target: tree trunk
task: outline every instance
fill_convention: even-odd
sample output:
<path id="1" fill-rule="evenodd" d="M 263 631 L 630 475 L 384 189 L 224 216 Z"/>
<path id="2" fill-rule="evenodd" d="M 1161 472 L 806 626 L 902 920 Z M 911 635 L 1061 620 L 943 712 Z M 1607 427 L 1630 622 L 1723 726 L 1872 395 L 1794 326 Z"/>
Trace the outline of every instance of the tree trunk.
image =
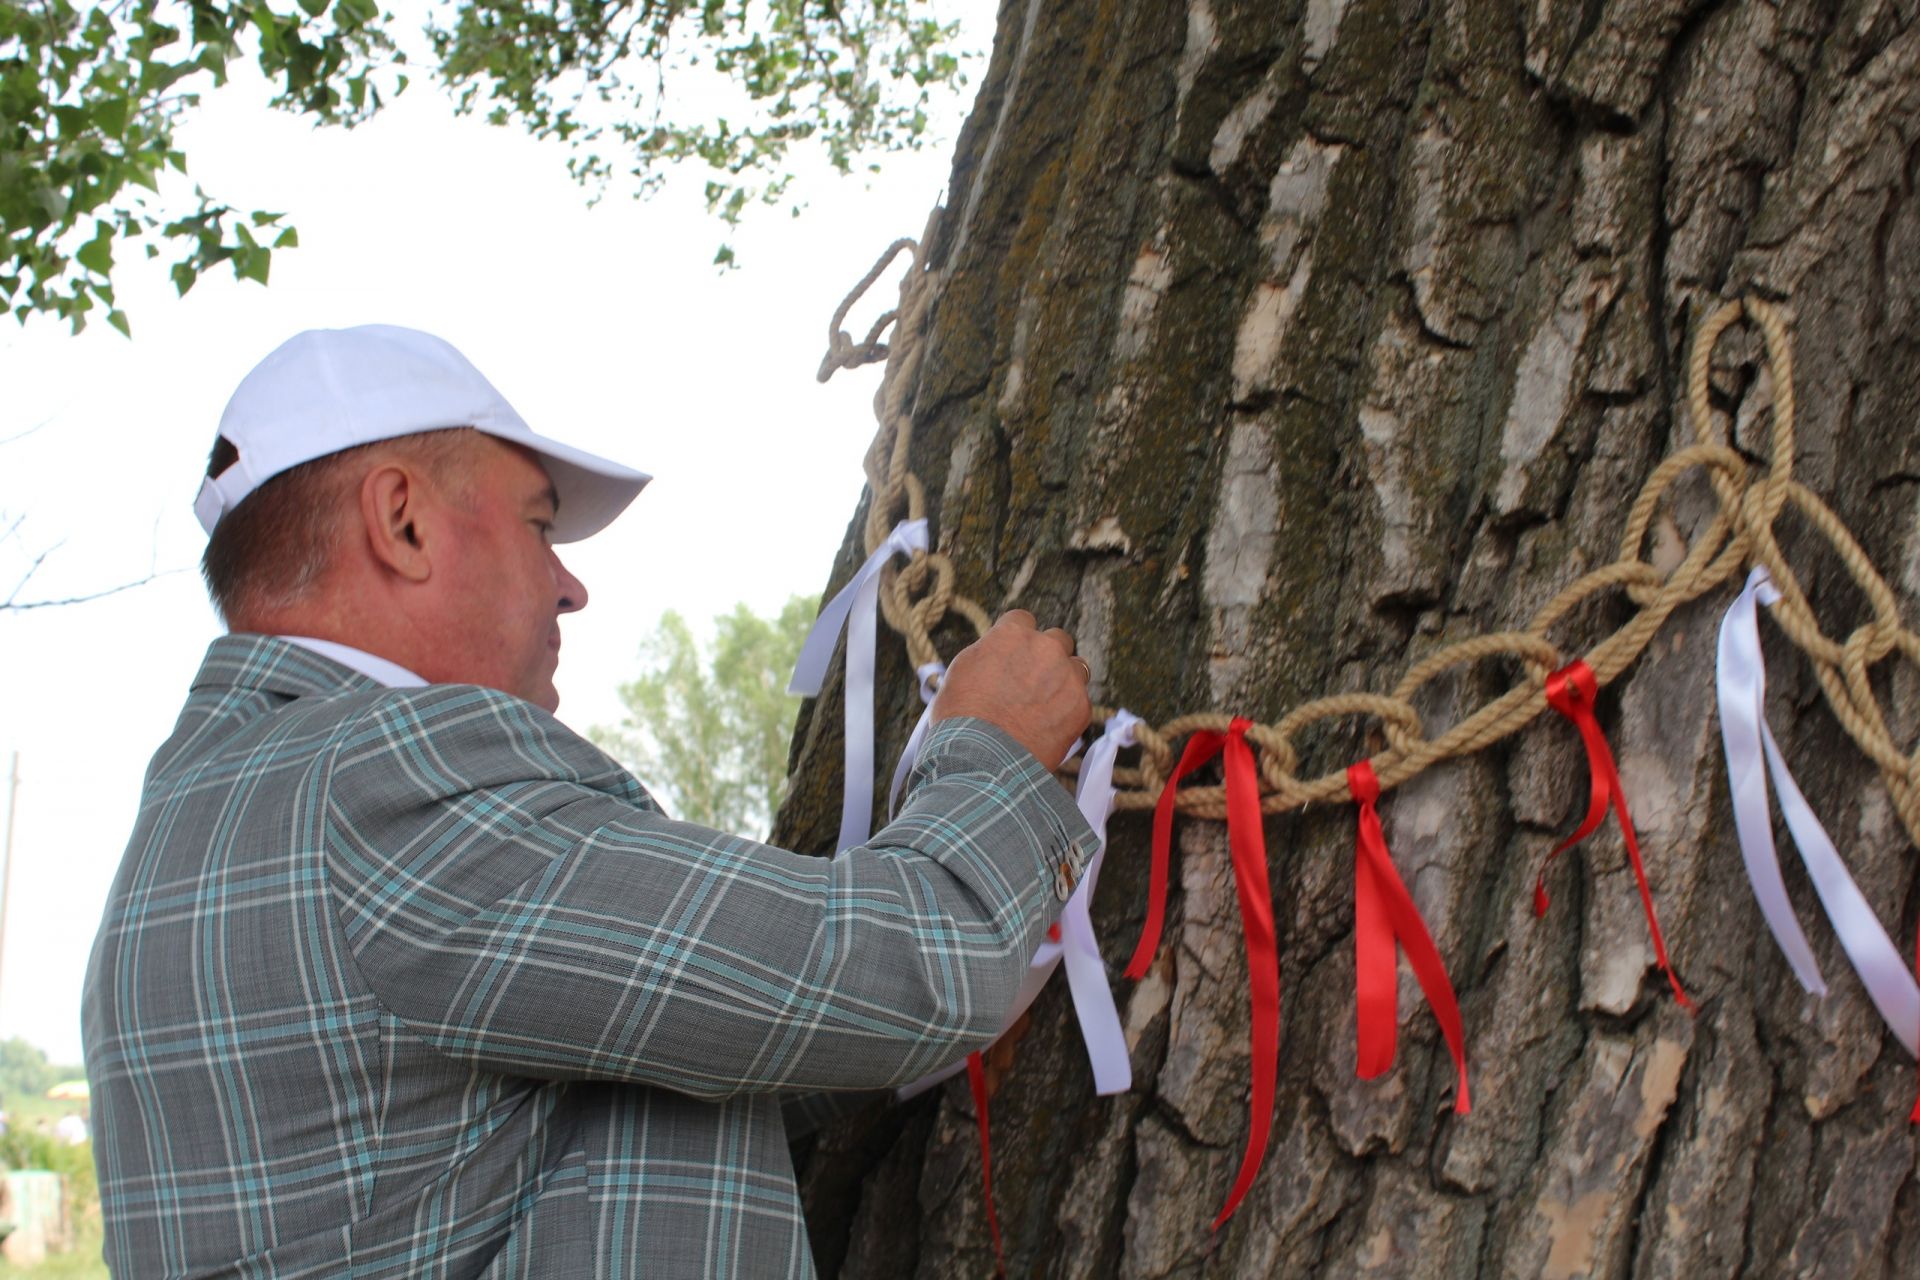
<path id="1" fill-rule="evenodd" d="M 926 255 L 940 279 L 912 397 L 914 469 L 961 590 L 994 611 L 1018 606 L 1073 630 L 1094 671 L 1094 697 L 1158 722 L 1215 709 L 1266 722 L 1329 692 L 1390 690 L 1413 662 L 1448 642 L 1524 625 L 1564 584 L 1616 556 L 1631 501 L 1658 461 L 1693 438 L 1684 409 L 1687 341 L 1701 315 L 1748 292 L 1780 302 L 1796 342 L 1800 480 L 1832 503 L 1913 614 L 1920 585 L 1920 202 L 1920 29 L 1912 3 L 1715 0 L 1003 0 L 994 55 Z M 1401 966 L 1399 1061 L 1372 1082 L 1354 1075 L 1353 806 L 1323 805 L 1266 820 L 1284 993 L 1278 1102 L 1264 1173 L 1230 1225 L 1210 1234 L 1248 1133 L 1248 981 L 1224 823 L 1181 817 L 1166 945 L 1147 981 L 1119 977 L 1144 915 L 1149 816 L 1118 813 L 1094 914 L 1133 1049 L 1134 1090 L 1097 1099 L 1063 980 L 1044 992 L 993 1109 L 995 1190 L 1013 1276 L 1912 1276 L 1920 1253 L 1913 1061 L 1882 1027 L 1796 863 L 1787 881 L 1832 993 L 1804 997 L 1752 904 L 1732 827 L 1713 699 L 1715 633 L 1739 577 L 1677 611 L 1600 702 L 1675 963 L 1699 1010 L 1680 1009 L 1657 969 L 1616 821 L 1553 865 L 1553 910 L 1534 919 L 1532 879 L 1587 806 L 1587 762 L 1573 729 L 1551 713 L 1495 747 L 1436 767 L 1381 800 L 1388 843 L 1461 993 L 1475 1108 L 1453 1115 L 1452 1067 L 1425 998 Z M 825 1133 L 804 1157 L 804 1184 L 822 1274 L 874 1278 L 990 1275 L 972 1105 L 963 1081 Z M 1805 791 L 1903 952 L 1915 936 L 1914 849 L 1879 774 L 1837 725 L 1802 654 L 1765 626 L 1774 730 Z M 824 850 L 839 814 L 839 691 L 831 686 L 795 736 L 796 787 L 775 838 Z M 1764 464 L 1773 391 L 1757 334 L 1736 327 L 1713 366 L 1721 429 Z M 1829 636 L 1843 637 L 1869 615 L 1835 555 L 1791 512 L 1777 530 Z M 1518 665 L 1491 662 L 1430 685 L 1417 701 L 1429 738 L 1520 679 Z M 882 628 L 878 758 L 888 768 L 919 710 L 910 662 Z M 1669 566 L 1713 514 L 1713 494 L 1697 474 L 1662 508 L 1647 555 Z M 1379 750 L 1379 722 L 1351 716 L 1300 737 L 1304 778 Z M 1622 591 L 1575 609 L 1553 640 L 1577 656 L 1636 612 Z M 1885 663 L 1875 674 L 1897 742 L 1913 744 L 1920 671 Z M 834 570 L 836 588 L 862 557 L 862 511 Z M 971 637 L 953 617 L 934 636 L 948 658 Z"/>

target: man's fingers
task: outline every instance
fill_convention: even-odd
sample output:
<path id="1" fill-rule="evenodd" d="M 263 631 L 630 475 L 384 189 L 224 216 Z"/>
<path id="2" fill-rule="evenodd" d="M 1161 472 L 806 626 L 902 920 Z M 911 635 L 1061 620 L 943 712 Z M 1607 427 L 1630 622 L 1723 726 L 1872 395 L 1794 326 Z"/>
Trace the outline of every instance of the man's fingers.
<path id="1" fill-rule="evenodd" d="M 956 655 L 933 706 L 935 720 L 974 715 L 1000 727 L 1036 757 L 1052 765 L 1085 729 L 1089 712 L 1086 663 L 1076 657 L 1074 636 L 1062 627 L 1039 629 L 1032 613 L 1014 608 L 999 616 L 989 634 Z M 1079 668 L 1079 680 L 1062 676 L 1062 664 Z M 1043 635 L 1052 653 L 1032 647 Z"/>

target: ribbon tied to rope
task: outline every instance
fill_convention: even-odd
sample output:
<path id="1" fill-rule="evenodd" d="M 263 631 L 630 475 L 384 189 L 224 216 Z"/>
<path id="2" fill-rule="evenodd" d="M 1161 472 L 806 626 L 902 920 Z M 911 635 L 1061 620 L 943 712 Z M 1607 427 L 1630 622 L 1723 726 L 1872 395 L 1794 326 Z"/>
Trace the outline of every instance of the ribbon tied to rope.
<path id="1" fill-rule="evenodd" d="M 1397 1045 L 1397 956 L 1403 949 L 1444 1035 L 1456 1072 L 1455 1113 L 1466 1114 L 1471 1110 L 1461 1011 L 1445 965 L 1418 909 L 1392 861 L 1377 810 L 1380 784 L 1371 764 L 1364 760 L 1348 768 L 1348 789 L 1358 808 L 1355 862 L 1355 951 L 1357 1075 L 1372 1080 L 1392 1067 Z"/>
<path id="2" fill-rule="evenodd" d="M 943 662 L 935 661 L 922 665 L 916 672 L 923 709 L 909 737 L 894 771 L 890 785 L 887 811 L 890 820 L 896 814 L 900 795 L 914 766 L 931 724 L 931 709 L 937 693 L 938 682 L 944 677 L 946 667 Z"/>
<path id="3" fill-rule="evenodd" d="M 1580 826 L 1549 853 L 1535 883 L 1535 916 L 1544 916 L 1550 901 L 1545 886 L 1546 871 L 1556 857 L 1598 829 L 1610 806 L 1617 814 L 1648 925 L 1656 959 L 1680 1005 L 1691 1013 L 1695 1007 L 1684 991 L 1671 964 L 1657 916 L 1644 863 L 1613 754 L 1594 713 L 1598 689 L 1594 673 L 1585 661 L 1579 660 L 1548 676 L 1545 695 L 1550 706 L 1577 727 L 1588 758 L 1590 781 L 1589 808 Z"/>
<path id="4" fill-rule="evenodd" d="M 1251 1096 L 1248 1138 L 1236 1179 L 1212 1227 L 1217 1231 L 1234 1214 L 1259 1173 L 1271 1129 L 1277 1076 L 1280 998 L 1276 937 L 1265 847 L 1258 776 L 1246 734 L 1253 722 L 1236 716 L 1225 733 L 1205 730 L 1192 734 L 1157 803 L 1154 822 L 1147 921 L 1126 973 L 1136 981 L 1145 976 L 1158 949 L 1164 924 L 1172 825 L 1180 780 L 1218 756 L 1223 756 L 1229 847 L 1248 958 L 1251 1014 Z"/>
<path id="5" fill-rule="evenodd" d="M 1104 731 L 1087 752 L 1080 771 L 1076 803 L 1098 839 L 1096 851 L 1054 925 L 1032 959 L 1006 1023 L 1010 1027 L 1029 1007 L 1064 960 L 1076 1017 L 1088 1053 L 1098 1095 L 1124 1092 L 1132 1085 L 1129 1053 L 1089 913 L 1107 843 L 1107 828 L 1116 791 L 1113 776 L 1118 751 L 1134 744 L 1140 718 L 1121 708 L 1107 719 Z M 992 1189 L 989 1102 L 983 1054 L 974 1051 L 965 1060 L 979 1136 L 986 1215 L 996 1257 L 1004 1273 L 1002 1243 Z M 897 1095 L 908 1099 L 961 1070 L 957 1064 L 905 1085 Z M 921 729 L 917 729 L 896 772 L 896 789 L 910 770 Z M 930 664 L 921 670 L 923 696 L 929 699 Z"/>
<path id="6" fill-rule="evenodd" d="M 1131 1085 L 1130 1061 L 1121 1024 L 1091 918 L 1091 902 L 1106 849 L 1108 824 L 1116 792 L 1113 776 L 1117 752 L 1134 744 L 1140 718 L 1121 708 L 1108 719 L 1103 733 L 1088 750 L 1081 764 L 1077 794 L 1077 804 L 1099 841 L 1098 847 L 1053 929 L 1034 957 L 1032 967 L 1050 974 L 1055 965 L 1064 963 L 1077 1020 L 1090 1062 L 1098 1095 L 1124 1093 Z"/>
<path id="7" fill-rule="evenodd" d="M 1885 1023 L 1909 1053 L 1920 1057 L 1920 988 L 1791 774 L 1765 719 L 1765 672 L 1758 627 L 1758 605 L 1772 606 L 1781 598 L 1764 567 L 1756 566 L 1722 621 L 1717 651 L 1716 686 L 1732 806 L 1744 865 L 1760 911 L 1795 976 L 1807 992 L 1824 998 L 1827 986 L 1788 897 L 1773 836 L 1767 779 L 1770 772 L 1785 823 L 1844 951 Z M 1920 1123 L 1920 1102 L 1911 1118 Z"/>
<path id="8" fill-rule="evenodd" d="M 1131 1067 L 1126 1043 L 1090 917 L 1090 904 L 1107 844 L 1107 829 L 1115 793 L 1113 774 L 1118 750 L 1135 744 L 1135 730 L 1141 719 L 1121 708 L 1108 718 L 1103 734 L 1087 752 L 1080 771 L 1076 802 L 1098 839 L 1098 847 L 1054 926 L 1033 958 L 1009 1024 L 1023 1013 L 1064 959 L 1075 1012 L 1100 1096 L 1124 1092 L 1131 1086 Z M 971 1053 L 966 1063 L 977 1120 L 987 1221 L 1000 1275 L 1005 1273 L 1004 1253 L 992 1188 L 989 1101 L 983 1055 Z"/>
<path id="9" fill-rule="evenodd" d="M 1132 1085 L 1128 1051 L 1090 913 L 1107 845 L 1107 827 L 1116 791 L 1113 776 L 1118 751 L 1134 744 L 1139 718 L 1121 708 L 1108 718 L 1104 732 L 1087 751 L 1080 771 L 1076 802 L 1098 840 L 1095 852 L 1054 924 L 1032 957 L 1012 1005 L 1001 1025 L 1008 1028 L 1026 1012 L 1064 961 L 1071 998 L 1099 1095 L 1124 1092 Z M 956 1063 L 900 1087 L 896 1095 L 904 1101 L 958 1073 L 964 1064 Z"/>
<path id="10" fill-rule="evenodd" d="M 821 612 L 804 643 L 787 691 L 806 696 L 819 695 L 841 630 L 847 630 L 844 709 L 845 741 L 843 805 L 836 852 L 865 842 L 871 833 L 874 735 L 873 714 L 876 626 L 880 572 L 893 556 L 923 553 L 928 549 L 928 527 L 924 518 L 901 522 Z"/>
<path id="11" fill-rule="evenodd" d="M 1006 1275 L 1003 1243 L 992 1188 L 989 1101 L 990 1096 L 982 1053 L 969 1053 L 965 1062 L 971 1095 L 974 1102 L 982 1163 L 982 1176 L 985 1212 L 996 1263 L 996 1276 Z"/>

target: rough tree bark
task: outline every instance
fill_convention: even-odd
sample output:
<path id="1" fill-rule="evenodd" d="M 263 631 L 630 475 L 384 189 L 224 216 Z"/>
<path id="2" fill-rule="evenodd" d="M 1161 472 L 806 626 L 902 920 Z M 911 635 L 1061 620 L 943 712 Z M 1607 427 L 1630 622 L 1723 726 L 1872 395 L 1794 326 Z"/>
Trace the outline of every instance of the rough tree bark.
<path id="1" fill-rule="evenodd" d="M 1801 479 L 1832 502 L 1910 607 L 1920 592 L 1920 23 L 1910 0 L 1107 0 L 1003 0 L 993 62 L 958 154 L 931 260 L 946 273 L 915 398 L 915 465 L 965 593 L 1073 628 L 1095 672 L 1095 695 L 1152 719 L 1217 708 L 1268 721 L 1314 695 L 1390 688 L 1409 663 L 1445 641 L 1522 624 L 1561 585 L 1614 555 L 1629 502 L 1656 461 L 1687 439 L 1680 378 L 1690 325 L 1718 302 L 1753 290 L 1786 306 L 1797 345 Z M 1788 880 L 1835 993 L 1804 999 L 1751 904 L 1733 838 L 1711 692 L 1714 633 L 1732 586 L 1681 610 L 1603 702 L 1678 968 L 1701 1006 L 1691 1019 L 1665 991 L 1614 824 L 1556 866 L 1554 912 L 1532 919 L 1531 878 L 1585 805 L 1586 767 L 1574 734 L 1551 715 L 1497 749 L 1434 770 L 1382 802 L 1389 842 L 1462 992 L 1476 1109 L 1453 1116 L 1451 1064 L 1404 964 L 1398 1068 L 1374 1083 L 1354 1078 L 1351 808 L 1268 819 L 1282 960 L 1283 1044 L 1275 1133 L 1262 1178 L 1230 1227 L 1209 1238 L 1247 1132 L 1246 976 L 1222 823 L 1182 820 L 1167 948 L 1146 983 L 1117 978 L 1142 922 L 1148 820 L 1118 816 L 1095 914 L 1134 1049 L 1134 1092 L 1096 1099 L 1062 981 L 1045 993 L 994 1108 L 996 1184 L 1012 1274 L 1059 1276 L 1907 1276 L 1920 1266 L 1913 1063 L 1881 1027 L 1795 865 Z M 802 1159 L 817 1257 L 829 1277 L 990 1275 L 971 1107 L 963 1084 L 827 1133 Z M 1903 950 L 1915 935 L 1914 853 L 1871 766 L 1836 727 L 1802 659 L 1768 628 L 1773 722 L 1799 777 Z M 776 834 L 799 848 L 828 847 L 838 811 L 838 688 L 831 688 L 795 738 L 796 789 Z M 1739 448 L 1763 458 L 1771 390 L 1756 334 L 1736 330 L 1716 364 L 1716 391 Z M 1779 527 L 1831 635 L 1850 631 L 1865 609 L 1832 556 L 1789 515 Z M 881 759 L 891 760 L 919 708 L 904 655 L 882 630 Z M 1477 670 L 1430 688 L 1422 715 L 1443 727 L 1515 674 Z M 1689 483 L 1659 521 L 1655 551 L 1674 560 L 1712 506 L 1705 484 Z M 1374 726 L 1354 721 L 1312 740 L 1303 775 L 1359 758 Z M 1575 653 L 1617 626 L 1632 606 L 1611 596 L 1563 623 L 1557 639 Z M 1920 691 L 1911 668 L 1883 675 L 1901 741 L 1912 744 Z M 856 520 L 833 584 L 859 559 Z M 969 636 L 951 623 L 938 637 L 949 657 Z"/>

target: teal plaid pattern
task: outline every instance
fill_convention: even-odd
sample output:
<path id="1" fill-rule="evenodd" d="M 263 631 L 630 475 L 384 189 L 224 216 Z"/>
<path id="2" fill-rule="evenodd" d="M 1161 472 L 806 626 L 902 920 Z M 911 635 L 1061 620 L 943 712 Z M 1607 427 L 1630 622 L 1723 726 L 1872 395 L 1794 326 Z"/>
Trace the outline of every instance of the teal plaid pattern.
<path id="1" fill-rule="evenodd" d="M 226 636 L 212 645 L 173 734 L 152 760 L 135 829 L 106 906 L 85 984 L 84 1022 L 108 1260 L 118 1277 L 589 1277 L 805 1276 L 813 1273 L 781 1109 L 812 1091 L 870 1089 L 909 1081 L 990 1040 L 1058 906 L 1055 883 L 1076 881 L 1095 840 L 1064 790 L 1019 746 L 980 720 L 946 720 L 928 738 L 905 811 L 866 845 L 828 861 L 667 819 L 631 774 L 534 705 L 464 684 L 390 690 L 329 660 L 268 636 Z"/>

